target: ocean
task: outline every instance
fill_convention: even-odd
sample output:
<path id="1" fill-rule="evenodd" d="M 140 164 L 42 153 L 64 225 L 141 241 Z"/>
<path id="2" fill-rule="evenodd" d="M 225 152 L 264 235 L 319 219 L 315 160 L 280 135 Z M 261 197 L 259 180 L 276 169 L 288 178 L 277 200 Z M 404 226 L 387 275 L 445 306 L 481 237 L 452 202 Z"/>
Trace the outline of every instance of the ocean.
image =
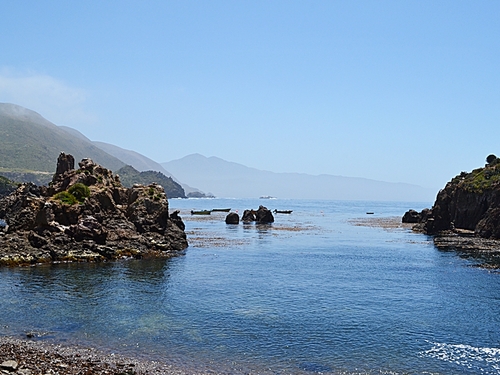
<path id="1" fill-rule="evenodd" d="M 23 337 L 28 333 L 37 340 L 96 347 L 109 352 L 170 363 L 186 369 L 214 371 L 232 374 L 500 374 L 500 274 L 477 266 L 482 261 L 435 249 L 431 237 L 413 232 L 399 223 L 399 218 L 410 208 L 418 210 L 431 206 L 433 202 L 383 202 L 262 199 L 170 199 L 170 210 L 180 209 L 190 244 L 184 256 L 166 260 L 130 260 L 93 264 L 60 264 L 23 268 L 0 268 L 0 335 Z M 204 216 L 190 215 L 191 210 L 229 208 L 242 214 L 244 209 L 257 209 L 259 205 L 281 210 L 293 210 L 292 214 L 275 214 L 275 223 L 268 225 L 245 224 L 225 225 L 225 212 Z"/>

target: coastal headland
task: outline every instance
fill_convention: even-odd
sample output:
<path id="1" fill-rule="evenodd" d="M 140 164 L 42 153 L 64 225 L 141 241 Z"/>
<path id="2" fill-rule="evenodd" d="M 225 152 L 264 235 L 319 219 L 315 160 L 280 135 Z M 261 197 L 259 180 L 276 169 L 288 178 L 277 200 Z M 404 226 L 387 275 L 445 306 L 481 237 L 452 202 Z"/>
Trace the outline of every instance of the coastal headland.
<path id="1" fill-rule="evenodd" d="M 434 205 L 419 212 L 412 210 L 406 211 L 401 222 L 413 224 L 412 230 L 433 236 L 434 245 L 440 250 L 454 250 L 471 256 L 485 258 L 485 267 L 500 268 L 500 159 L 492 154 L 487 157 L 485 166 L 474 170 L 470 173 L 462 172 L 451 180 L 446 185 L 437 195 Z"/>
<path id="2" fill-rule="evenodd" d="M 118 175 L 88 159 L 84 159 L 78 164 L 79 168 L 74 169 L 74 158 L 68 154 L 61 153 L 58 158 L 56 171 L 49 186 L 38 186 L 31 183 L 22 184 L 13 192 L 0 200 L 0 265 L 9 266 L 57 262 L 73 262 L 104 261 L 128 257 L 140 258 L 149 257 L 170 257 L 182 254 L 188 245 L 183 223 L 177 212 L 170 214 L 167 197 L 162 186 L 157 184 L 143 185 L 135 185 L 126 189 L 121 183 Z"/>

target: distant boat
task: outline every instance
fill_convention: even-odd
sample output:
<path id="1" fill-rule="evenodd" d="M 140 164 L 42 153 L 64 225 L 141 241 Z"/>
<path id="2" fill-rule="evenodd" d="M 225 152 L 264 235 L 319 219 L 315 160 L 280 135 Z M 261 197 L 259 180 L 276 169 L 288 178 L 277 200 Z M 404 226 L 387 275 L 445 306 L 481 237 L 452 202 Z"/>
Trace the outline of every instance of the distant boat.
<path id="1" fill-rule="evenodd" d="M 203 210 L 197 211 L 191 210 L 191 215 L 209 215 L 211 214 L 211 210 Z"/>
<path id="2" fill-rule="evenodd" d="M 285 214 L 290 214 L 294 211 L 290 210 L 278 210 L 276 209 L 272 212 L 276 213 Z"/>
<path id="3" fill-rule="evenodd" d="M 219 208 L 221 209 L 215 208 L 217 209 L 212 209 L 212 212 L 228 212 L 232 209 L 230 208 Z"/>
<path id="4" fill-rule="evenodd" d="M 275 197 L 271 196 L 260 196 L 259 199 L 276 199 Z"/>
<path id="5" fill-rule="evenodd" d="M 374 212 L 366 212 L 366 214 L 370 214 L 368 215 L 374 214 Z"/>

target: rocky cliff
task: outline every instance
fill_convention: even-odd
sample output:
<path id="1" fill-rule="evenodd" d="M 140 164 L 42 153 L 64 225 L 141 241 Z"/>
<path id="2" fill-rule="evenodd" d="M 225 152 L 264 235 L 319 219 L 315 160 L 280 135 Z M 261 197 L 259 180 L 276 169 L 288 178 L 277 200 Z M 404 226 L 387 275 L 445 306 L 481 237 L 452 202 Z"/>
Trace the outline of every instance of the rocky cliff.
<path id="1" fill-rule="evenodd" d="M 500 204 L 500 159 L 493 155 L 487 157 L 487 163 L 484 167 L 476 169 L 469 173 L 463 172 L 455 177 L 438 193 L 432 209 L 424 209 L 421 213 L 410 209 L 403 217 L 403 222 L 415 223 L 414 230 L 435 236 L 434 243 L 440 248 L 453 248 L 470 252 L 496 254 L 500 255 Z"/>
<path id="2" fill-rule="evenodd" d="M 0 200 L 0 265 L 10 265 L 44 263 L 58 261 L 102 261 L 126 257 L 170 257 L 180 254 L 188 246 L 183 222 L 176 212 L 170 215 L 168 209 L 168 200 L 163 188 L 158 184 L 136 185 L 130 188 L 123 187 L 118 177 L 109 170 L 86 158 L 81 161 L 78 169 L 74 169 L 74 158 L 63 153 L 58 157 L 57 170 L 49 186 L 39 186 L 29 183 L 20 185 L 17 190 Z"/>
<path id="3" fill-rule="evenodd" d="M 415 228 L 423 230 L 426 234 L 435 234 L 443 231 L 459 229 L 473 231 L 475 235 L 484 238 L 500 239 L 500 159 L 491 154 L 486 160 L 490 161 L 482 168 L 476 169 L 469 173 L 463 172 L 451 180 L 439 193 L 431 210 L 425 210 L 418 214 L 405 214 L 403 221 L 421 223 Z"/>

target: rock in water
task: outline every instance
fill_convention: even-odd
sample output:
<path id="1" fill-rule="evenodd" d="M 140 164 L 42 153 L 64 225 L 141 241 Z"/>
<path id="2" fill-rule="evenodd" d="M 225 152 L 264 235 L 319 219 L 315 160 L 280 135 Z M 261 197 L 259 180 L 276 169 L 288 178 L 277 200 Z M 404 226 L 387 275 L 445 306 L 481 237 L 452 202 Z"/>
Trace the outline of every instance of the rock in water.
<path id="1" fill-rule="evenodd" d="M 260 204 L 259 208 L 256 213 L 256 219 L 257 223 L 266 224 L 275 222 L 274 221 L 274 216 L 273 216 L 271 211 L 265 207 L 261 205 Z"/>
<path id="2" fill-rule="evenodd" d="M 182 220 L 177 213 L 169 215 L 167 197 L 161 185 L 135 185 L 129 189 L 122 186 L 119 179 L 109 170 L 88 159 L 83 159 L 79 164 L 80 169 L 74 170 L 74 160 L 71 155 L 61 154 L 58 159 L 57 171 L 49 187 L 23 184 L 14 192 L 0 200 L 0 220 L 6 223 L 3 234 L 0 238 L 0 265 L 30 264 L 57 261 L 103 261 L 128 256 L 139 258 L 148 256 L 157 257 L 169 257 L 181 254 L 188 245 Z"/>
<path id="3" fill-rule="evenodd" d="M 251 222 L 256 221 L 255 211 L 253 210 L 245 210 L 243 213 L 242 218 L 242 222 L 247 223 Z"/>
<path id="4" fill-rule="evenodd" d="M 476 169 L 469 173 L 463 172 L 447 183 L 444 189 L 440 190 L 432 208 L 423 210 L 421 213 L 411 210 L 406 213 L 402 220 L 411 220 L 416 219 L 418 224 L 415 229 L 419 229 L 428 234 L 435 234 L 445 231 L 460 229 L 474 232 L 476 236 L 484 238 L 500 239 L 500 158 L 491 159 L 485 167 Z"/>
<path id="5" fill-rule="evenodd" d="M 226 224 L 239 224 L 239 216 L 236 212 L 232 212 L 228 214 L 225 219 Z"/>

